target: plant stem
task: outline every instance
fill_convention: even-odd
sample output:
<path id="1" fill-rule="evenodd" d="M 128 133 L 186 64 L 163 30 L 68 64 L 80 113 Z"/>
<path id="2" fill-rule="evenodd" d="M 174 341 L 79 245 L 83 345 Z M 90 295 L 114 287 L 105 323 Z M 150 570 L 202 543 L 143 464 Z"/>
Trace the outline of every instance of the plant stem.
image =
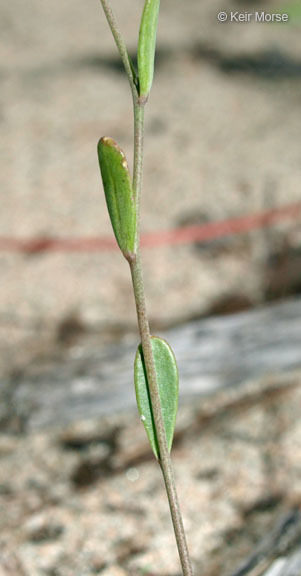
<path id="1" fill-rule="evenodd" d="M 159 461 L 163 475 L 174 529 L 178 549 L 183 572 L 184 576 L 191 576 L 193 575 L 185 533 L 177 494 L 169 451 L 168 449 L 159 395 L 149 327 L 146 311 L 144 288 L 140 256 L 140 252 L 138 251 L 136 258 L 130 261 L 130 265 L 140 334 L 144 360 L 149 388 L 151 403 L 159 449 Z"/>
<path id="2" fill-rule="evenodd" d="M 133 189 L 136 205 L 137 242 L 139 247 L 140 239 L 140 216 L 141 196 L 143 169 L 143 159 L 144 137 L 144 103 L 141 103 L 138 98 L 133 98 L 134 114 L 134 152 L 133 175 Z"/>
<path id="3" fill-rule="evenodd" d="M 159 449 L 159 461 L 163 475 L 180 558 L 184 576 L 192 576 L 192 570 L 178 498 L 174 478 L 171 460 L 168 448 L 162 413 L 150 333 L 149 325 L 147 317 L 144 285 L 140 253 L 140 236 L 139 232 L 142 179 L 143 170 L 144 128 L 144 107 L 146 103 L 134 98 L 134 118 L 135 122 L 134 135 L 134 162 L 133 189 L 136 200 L 137 222 L 137 238 L 138 245 L 136 255 L 129 262 L 131 271 L 138 323 L 150 395 L 151 403 Z"/>
<path id="4" fill-rule="evenodd" d="M 140 212 L 143 166 L 144 118 L 144 107 L 147 99 L 139 99 L 138 85 L 125 43 L 119 30 L 108 0 L 101 0 L 102 5 L 122 60 L 127 74 L 133 95 L 134 117 L 134 157 L 133 180 L 133 191 L 136 204 L 137 231 L 136 238 L 136 252 L 128 258 L 132 277 L 133 288 L 144 360 L 149 388 L 151 403 L 159 449 L 159 462 L 163 475 L 180 559 L 184 576 L 193 576 L 190 558 L 176 489 L 171 460 L 168 448 L 162 413 L 155 366 L 148 320 L 146 310 L 145 295 L 140 253 Z"/>
<path id="5" fill-rule="evenodd" d="M 108 0 L 100 0 L 105 14 L 113 36 L 125 69 L 129 81 L 133 96 L 133 98 L 138 97 L 137 83 L 133 66 L 128 53 L 125 42 L 120 32 L 109 2 Z"/>

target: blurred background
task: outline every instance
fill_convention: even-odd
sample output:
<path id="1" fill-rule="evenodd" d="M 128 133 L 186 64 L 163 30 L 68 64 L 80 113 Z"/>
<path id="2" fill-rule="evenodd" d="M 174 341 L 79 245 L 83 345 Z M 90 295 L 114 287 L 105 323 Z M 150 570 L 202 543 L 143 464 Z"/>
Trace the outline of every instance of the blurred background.
<path id="1" fill-rule="evenodd" d="M 301 17 L 300 2 L 227 0 L 161 0 L 155 79 L 146 114 L 145 162 L 142 210 L 143 260 L 149 316 L 153 333 L 167 334 L 177 354 L 183 384 L 179 431 L 189 431 L 187 444 L 176 452 L 179 480 L 183 493 L 191 493 L 191 503 L 186 504 L 187 524 L 195 565 L 201 570 L 204 562 L 211 576 L 228 574 L 251 551 L 266 524 L 272 526 L 288 493 L 294 494 L 295 455 L 301 450 L 300 439 L 292 422 L 299 422 L 298 402 L 301 335 L 301 209 L 300 186 Z M 22 0 L 0 1 L 1 46 L 0 51 L 0 165 L 1 193 L 0 232 L 0 409 L 2 473 L 0 480 L 0 552 L 0 574 L 16 575 L 179 574 L 167 512 L 153 518 L 147 494 L 158 482 L 141 429 L 141 445 L 135 446 L 137 418 L 133 416 L 132 361 L 138 340 L 135 311 L 128 267 L 114 245 L 98 168 L 96 145 L 102 135 L 113 137 L 125 151 L 131 167 L 133 138 L 131 93 L 99 2 Z M 266 458 L 257 447 L 240 469 L 241 487 L 223 499 L 224 487 L 233 485 L 233 463 L 220 481 L 213 461 L 200 470 L 199 449 L 194 448 L 201 418 L 192 414 L 188 398 L 246 382 L 253 381 L 260 409 L 251 416 L 260 428 L 278 468 L 276 400 L 270 390 L 290 390 L 282 420 L 293 426 L 282 455 L 291 474 L 279 480 L 273 492 L 274 512 L 255 522 L 252 536 L 242 531 L 246 516 L 253 519 L 252 504 L 267 498 L 267 488 L 277 472 L 262 472 Z M 131 54 L 134 58 L 143 0 L 111 1 Z M 219 11 L 289 13 L 289 23 L 218 22 Z M 136 512 L 152 518 L 139 545 L 134 508 L 138 491 L 142 493 Z M 87 542 L 73 524 L 77 505 L 89 538 Z M 272 398 L 264 414 L 260 394 L 267 386 Z M 226 444 L 216 446 L 213 431 L 212 449 L 219 463 Z M 239 532 L 244 539 L 232 554 L 233 534 Z M 216 405 L 221 412 L 230 400 L 224 393 Z M 256 476 L 248 503 L 250 467 Z M 188 466 L 198 468 L 186 488 Z M 157 526 L 168 526 L 156 537 Z M 119 438 L 122 429 L 129 443 Z M 209 508 L 202 518 L 204 501 Z"/>

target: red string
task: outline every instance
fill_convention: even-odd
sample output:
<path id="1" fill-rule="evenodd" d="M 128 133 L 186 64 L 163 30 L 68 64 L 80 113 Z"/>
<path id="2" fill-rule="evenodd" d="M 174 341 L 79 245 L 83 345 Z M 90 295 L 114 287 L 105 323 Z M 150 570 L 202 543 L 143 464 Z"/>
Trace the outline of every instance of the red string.
<path id="1" fill-rule="evenodd" d="M 220 221 L 211 222 L 203 225 L 183 227 L 164 231 L 159 231 L 142 235 L 141 240 L 142 247 L 151 248 L 166 245 L 175 245 L 208 242 L 213 239 L 241 234 L 257 229 L 267 227 L 288 218 L 297 219 L 301 212 L 301 203 L 271 210 L 266 212 Z M 31 238 L 0 237 L 0 252 L 17 252 L 31 254 L 50 252 L 103 252 L 117 249 L 117 243 L 113 237 L 60 238 L 46 237 Z"/>

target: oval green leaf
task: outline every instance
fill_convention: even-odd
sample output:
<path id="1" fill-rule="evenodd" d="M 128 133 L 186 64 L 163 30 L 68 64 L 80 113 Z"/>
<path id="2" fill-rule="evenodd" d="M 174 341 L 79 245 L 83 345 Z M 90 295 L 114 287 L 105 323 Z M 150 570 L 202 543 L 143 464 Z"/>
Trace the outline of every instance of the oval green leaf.
<path id="1" fill-rule="evenodd" d="M 151 89 L 153 80 L 157 30 L 160 0 L 146 0 L 145 3 L 140 26 L 138 48 L 138 52 L 137 56 L 138 62 L 139 89 L 140 97 L 148 98 L 147 97 Z"/>
<path id="2" fill-rule="evenodd" d="M 169 452 L 171 450 L 176 418 L 178 403 L 178 371 L 175 357 L 170 347 L 166 341 L 156 337 L 152 337 L 151 339 L 158 385 L 162 414 Z M 151 404 L 149 389 L 141 344 L 139 345 L 135 359 L 134 373 L 136 397 L 139 413 L 149 439 L 151 447 L 157 459 L 159 458 L 159 449 Z"/>
<path id="3" fill-rule="evenodd" d="M 98 155 L 100 168 L 108 210 L 115 235 L 118 244 L 125 256 L 132 254 L 135 250 L 136 234 L 136 211 L 134 198 L 129 171 L 125 155 L 113 139 L 105 137 L 98 142 Z"/>

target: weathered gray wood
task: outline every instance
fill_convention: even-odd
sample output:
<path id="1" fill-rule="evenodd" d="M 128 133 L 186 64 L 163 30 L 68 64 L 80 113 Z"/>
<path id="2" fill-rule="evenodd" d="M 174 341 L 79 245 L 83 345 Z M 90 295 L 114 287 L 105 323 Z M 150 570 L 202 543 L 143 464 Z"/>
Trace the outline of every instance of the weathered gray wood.
<path id="1" fill-rule="evenodd" d="M 169 331 L 165 335 L 176 355 L 180 377 L 180 400 L 195 394 L 207 394 L 218 389 L 239 385 L 248 380 L 301 367 L 301 299 L 295 299 L 257 310 L 225 317 L 216 317 L 194 321 Z M 127 409 L 135 407 L 135 397 L 133 383 L 133 360 L 137 345 L 138 335 L 131 343 L 117 344 L 104 349 L 99 348 L 98 342 L 90 342 L 89 346 L 71 350 L 63 362 L 53 361 L 46 366 L 36 366 L 20 377 L 16 385 L 15 377 L 6 384 L 0 381 L 0 407 L 12 407 L 31 429 L 55 425 Z M 5 389 L 10 400 L 5 402 Z"/>
<path id="2" fill-rule="evenodd" d="M 298 510 L 291 510 L 285 517 L 281 519 L 279 523 L 270 534 L 265 537 L 251 555 L 231 576 L 253 576 L 254 569 L 264 561 L 269 560 L 272 562 L 274 558 L 281 559 L 281 562 L 275 563 L 265 572 L 260 572 L 257 574 L 264 576 L 301 576 L 301 556 L 295 555 L 291 557 L 286 557 L 287 552 L 299 545 L 301 541 L 301 512 Z M 299 572 L 293 572 L 299 565 Z M 285 557 L 285 561 L 282 562 L 283 557 Z"/>
<path id="3" fill-rule="evenodd" d="M 300 576 L 301 574 L 301 546 L 300 549 L 296 552 L 290 557 L 288 559 L 280 574 L 280 576 Z"/>
<path id="4" fill-rule="evenodd" d="M 278 559 L 273 563 L 273 564 L 263 576 L 282 576 L 283 572 L 283 568 L 285 567 L 287 563 L 287 559 L 282 557 Z"/>
<path id="5" fill-rule="evenodd" d="M 290 556 L 285 558 L 282 557 L 277 559 L 268 570 L 269 571 L 264 572 L 263 576 L 301 576 L 301 549 Z"/>

